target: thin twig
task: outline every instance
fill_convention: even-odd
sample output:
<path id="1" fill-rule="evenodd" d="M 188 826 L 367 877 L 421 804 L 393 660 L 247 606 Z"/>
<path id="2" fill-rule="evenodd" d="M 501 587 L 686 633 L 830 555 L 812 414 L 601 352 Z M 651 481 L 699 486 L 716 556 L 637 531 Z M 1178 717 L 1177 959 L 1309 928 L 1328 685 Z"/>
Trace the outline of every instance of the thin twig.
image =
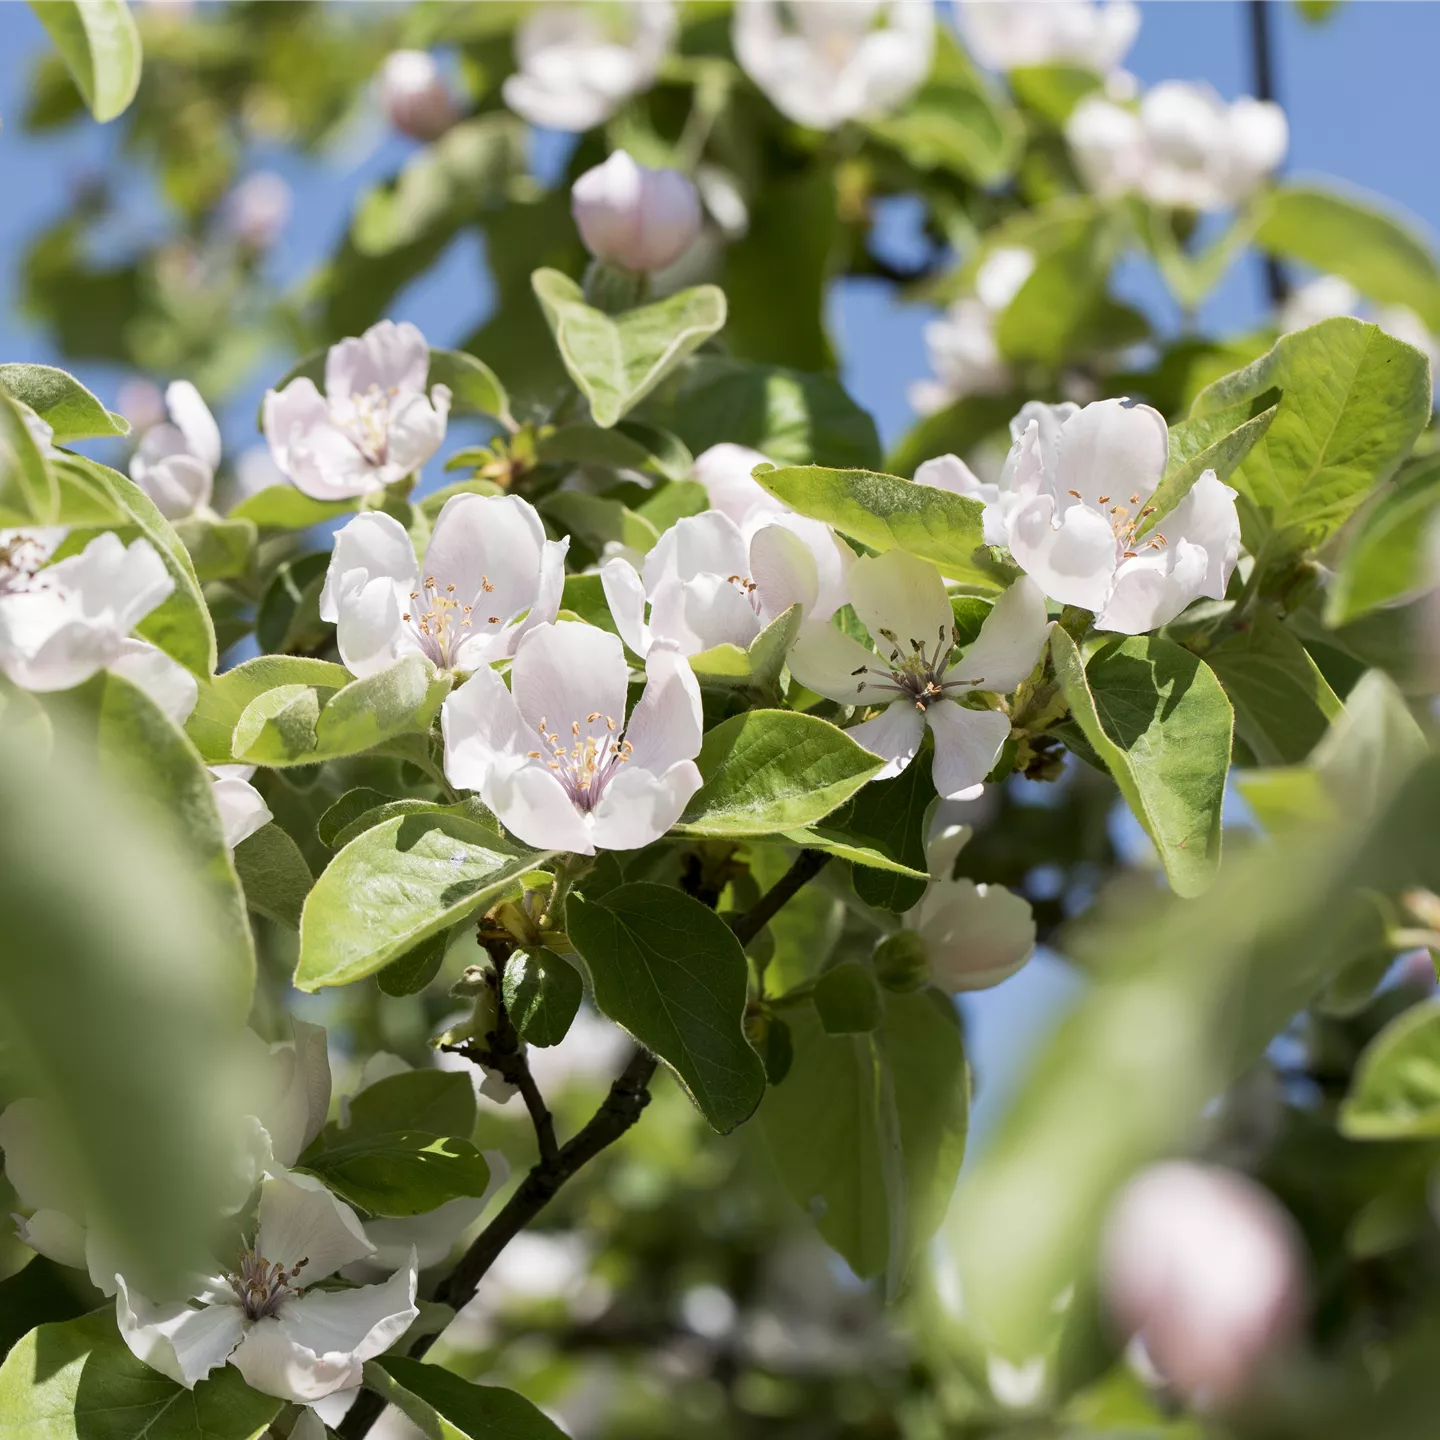
<path id="1" fill-rule="evenodd" d="M 1276 93 L 1270 25 L 1269 0 L 1250 0 L 1249 11 L 1252 70 L 1256 98 L 1265 101 L 1275 101 Z M 1289 277 L 1277 257 L 1268 254 L 1263 260 L 1268 296 L 1273 307 L 1280 307 L 1288 297 L 1290 290 Z"/>
<path id="2" fill-rule="evenodd" d="M 748 911 L 731 920 L 731 927 L 742 946 L 747 945 L 799 890 L 819 873 L 831 858 L 830 853 L 811 849 L 803 849 L 786 874 Z"/>

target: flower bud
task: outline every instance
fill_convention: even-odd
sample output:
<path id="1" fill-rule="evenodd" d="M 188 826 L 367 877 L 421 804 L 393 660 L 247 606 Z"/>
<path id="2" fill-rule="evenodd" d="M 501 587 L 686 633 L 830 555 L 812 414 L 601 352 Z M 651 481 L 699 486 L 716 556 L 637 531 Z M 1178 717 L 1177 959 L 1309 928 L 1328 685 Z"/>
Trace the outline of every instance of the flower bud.
<path id="1" fill-rule="evenodd" d="M 1130 1335 L 1137 1337 L 1158 1373 L 1186 1399 L 1202 1406 L 1225 1405 L 1243 1392 L 1266 1359 L 1282 1349 L 1297 1331 L 1305 1309 L 1302 1249 L 1292 1220 L 1266 1191 L 1238 1172 L 1183 1161 L 1153 1166 L 1130 1183 L 1111 1212 L 1103 1243 L 1101 1281 L 1112 1313 Z"/>
<path id="2" fill-rule="evenodd" d="M 625 151 L 616 151 L 602 164 L 583 174 L 572 187 L 572 212 L 586 247 L 596 258 L 631 271 L 649 272 L 663 269 L 679 258 L 695 240 L 701 225 L 701 207 L 695 186 L 685 175 L 669 169 L 651 170 L 638 165 Z"/>
<path id="3" fill-rule="evenodd" d="M 900 930 L 884 938 L 877 946 L 874 953 L 875 971 L 880 984 L 891 991 L 902 993 L 919 988 L 929 978 L 929 962 L 927 946 L 920 935 L 910 930 Z"/>
<path id="4" fill-rule="evenodd" d="M 422 50 L 400 50 L 390 53 L 383 66 L 379 78 L 379 94 L 387 119 L 396 130 L 417 140 L 433 141 L 446 132 L 458 119 L 458 109 L 433 56 Z"/>
<path id="5" fill-rule="evenodd" d="M 279 174 L 269 171 L 259 171 L 245 178 L 232 190 L 225 202 L 225 217 L 229 230 L 239 242 L 257 251 L 267 249 L 276 242 L 290 219 L 292 207 L 292 193 L 289 185 Z"/>

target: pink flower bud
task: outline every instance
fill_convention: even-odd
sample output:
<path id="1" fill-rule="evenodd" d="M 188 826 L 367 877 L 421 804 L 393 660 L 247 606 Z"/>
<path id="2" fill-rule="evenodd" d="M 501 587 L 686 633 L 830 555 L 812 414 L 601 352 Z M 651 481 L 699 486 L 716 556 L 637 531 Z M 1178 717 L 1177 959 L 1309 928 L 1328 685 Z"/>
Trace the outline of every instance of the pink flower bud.
<path id="1" fill-rule="evenodd" d="M 388 120 L 398 131 L 417 140 L 433 141 L 446 132 L 458 119 L 458 109 L 433 56 L 422 50 L 400 50 L 389 54 L 382 68 L 379 81 L 380 98 Z"/>
<path id="2" fill-rule="evenodd" d="M 292 208 L 292 193 L 289 185 L 279 174 L 269 171 L 258 171 L 239 182 L 226 199 L 225 212 L 229 230 L 241 243 L 257 250 L 267 249 L 277 241 L 289 220 Z"/>
<path id="3" fill-rule="evenodd" d="M 624 151 L 616 151 L 602 164 L 583 174 L 572 187 L 572 212 L 586 247 L 596 258 L 634 272 L 660 271 L 678 259 L 695 240 L 701 225 L 701 207 L 695 186 L 684 174 L 668 169 L 650 170 L 639 165 Z"/>
<path id="4" fill-rule="evenodd" d="M 1126 1186 L 1108 1219 L 1102 1250 L 1102 1282 L 1111 1311 L 1128 1334 L 1138 1338 L 1158 1373 L 1189 1401 L 1203 1406 L 1224 1405 L 1242 1393 L 1266 1360 L 1284 1347 L 1299 1328 L 1305 1308 L 1302 1248 L 1294 1223 L 1267 1191 L 1238 1172 L 1186 1161 L 1153 1165 Z"/>

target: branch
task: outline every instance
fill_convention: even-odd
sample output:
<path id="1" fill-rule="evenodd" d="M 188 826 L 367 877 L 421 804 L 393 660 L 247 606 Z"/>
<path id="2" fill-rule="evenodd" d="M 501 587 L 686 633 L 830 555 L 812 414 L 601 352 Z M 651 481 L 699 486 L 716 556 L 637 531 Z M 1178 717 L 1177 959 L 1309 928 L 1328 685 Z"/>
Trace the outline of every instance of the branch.
<path id="1" fill-rule="evenodd" d="M 569 1178 L 634 1125 L 650 1100 L 648 1086 L 658 1064 L 654 1056 L 637 1048 L 593 1117 L 578 1133 L 547 1158 L 543 1155 L 505 1205 L 436 1288 L 434 1298 L 458 1311 L 473 1299 L 480 1282 L 508 1243 L 538 1215 Z M 362 1391 L 337 1431 L 343 1440 L 359 1440 L 368 1433 L 385 1408 L 385 1401 L 372 1391 Z M 410 1351 L 412 1358 L 421 1358 L 439 1336 L 433 1334 L 421 1337 Z"/>
<path id="2" fill-rule="evenodd" d="M 1276 99 L 1270 19 L 1268 0 L 1250 0 L 1249 10 L 1252 71 L 1256 98 L 1266 102 Z M 1264 269 L 1268 296 L 1272 305 L 1278 308 L 1287 299 L 1290 290 L 1289 277 L 1278 259 L 1271 255 L 1264 257 Z"/>
<path id="3" fill-rule="evenodd" d="M 831 858 L 830 853 L 811 849 L 803 849 L 786 874 L 748 911 L 731 920 L 731 927 L 742 946 L 747 945 L 799 890 L 821 871 Z"/>

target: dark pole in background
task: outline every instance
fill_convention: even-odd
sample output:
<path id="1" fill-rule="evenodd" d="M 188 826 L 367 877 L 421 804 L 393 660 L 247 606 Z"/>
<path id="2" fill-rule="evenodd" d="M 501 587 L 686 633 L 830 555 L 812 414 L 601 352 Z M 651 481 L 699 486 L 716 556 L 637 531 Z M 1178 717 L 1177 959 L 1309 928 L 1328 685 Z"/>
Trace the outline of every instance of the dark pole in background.
<path id="1" fill-rule="evenodd" d="M 1253 81 L 1255 98 L 1273 102 L 1276 98 L 1270 26 L 1270 0 L 1248 0 Z M 1279 306 L 1287 298 L 1290 288 L 1288 277 L 1280 262 L 1274 256 L 1266 256 L 1263 260 L 1267 292 L 1272 306 Z"/>

